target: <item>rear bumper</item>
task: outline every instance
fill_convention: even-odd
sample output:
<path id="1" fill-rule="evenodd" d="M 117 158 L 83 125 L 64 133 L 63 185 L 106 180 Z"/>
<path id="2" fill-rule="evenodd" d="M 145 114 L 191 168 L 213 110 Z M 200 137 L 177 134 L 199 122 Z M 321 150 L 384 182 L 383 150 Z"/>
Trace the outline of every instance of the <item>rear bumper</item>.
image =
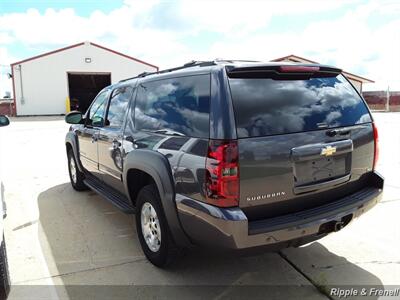
<path id="1" fill-rule="evenodd" d="M 240 208 L 220 208 L 179 195 L 176 198 L 179 217 L 183 228 L 194 244 L 229 249 L 243 249 L 264 246 L 274 248 L 282 248 L 300 245 L 315 240 L 340 229 L 376 205 L 381 199 L 384 179 L 377 173 L 372 173 L 369 186 L 353 194 L 326 205 L 296 213 L 268 219 L 249 222 L 246 216 Z"/>

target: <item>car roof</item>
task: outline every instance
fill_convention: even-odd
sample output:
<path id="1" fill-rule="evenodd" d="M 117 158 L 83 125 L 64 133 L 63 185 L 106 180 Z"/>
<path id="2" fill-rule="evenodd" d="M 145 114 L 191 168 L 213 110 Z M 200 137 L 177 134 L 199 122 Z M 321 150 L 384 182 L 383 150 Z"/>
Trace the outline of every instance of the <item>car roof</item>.
<path id="1" fill-rule="evenodd" d="M 130 78 L 124 79 L 108 87 L 113 89 L 122 86 L 136 84 L 137 81 L 150 81 L 158 79 L 203 74 L 210 73 L 212 70 L 221 69 L 228 67 L 232 69 L 235 68 L 257 68 L 279 66 L 285 65 L 316 66 L 341 70 L 331 66 L 314 63 L 281 62 L 268 62 L 245 60 L 214 60 L 212 61 L 192 61 L 181 66 L 173 68 L 152 72 L 144 72 L 134 77 Z"/>

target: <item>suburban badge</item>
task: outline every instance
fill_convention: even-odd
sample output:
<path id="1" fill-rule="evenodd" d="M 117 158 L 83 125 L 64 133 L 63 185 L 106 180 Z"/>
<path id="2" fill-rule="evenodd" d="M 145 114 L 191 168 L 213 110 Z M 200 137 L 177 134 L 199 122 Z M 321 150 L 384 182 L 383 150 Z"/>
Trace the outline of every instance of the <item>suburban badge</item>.
<path id="1" fill-rule="evenodd" d="M 261 195 L 250 196 L 246 197 L 247 202 L 248 201 L 252 201 L 261 200 L 269 198 L 273 198 L 281 196 L 285 196 L 286 193 L 282 191 L 283 192 L 277 192 Z"/>

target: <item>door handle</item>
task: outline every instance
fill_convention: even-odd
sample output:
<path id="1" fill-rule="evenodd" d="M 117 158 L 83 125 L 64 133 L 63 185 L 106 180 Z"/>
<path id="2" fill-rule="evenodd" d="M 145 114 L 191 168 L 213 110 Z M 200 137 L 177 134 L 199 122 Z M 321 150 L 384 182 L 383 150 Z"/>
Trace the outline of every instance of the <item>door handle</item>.
<path id="1" fill-rule="evenodd" d="M 326 133 L 329 137 L 333 137 L 337 135 L 346 135 L 350 134 L 350 129 L 332 129 L 334 130 L 328 130 Z"/>
<path id="2" fill-rule="evenodd" d="M 92 143 L 94 143 L 98 141 L 98 136 L 95 134 L 93 134 L 91 140 Z"/>

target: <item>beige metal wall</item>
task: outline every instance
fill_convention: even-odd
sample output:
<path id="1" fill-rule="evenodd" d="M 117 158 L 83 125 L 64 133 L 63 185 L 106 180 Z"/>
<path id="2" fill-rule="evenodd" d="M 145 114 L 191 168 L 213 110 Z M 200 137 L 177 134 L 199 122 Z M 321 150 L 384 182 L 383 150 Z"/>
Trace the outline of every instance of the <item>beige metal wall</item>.
<path id="1" fill-rule="evenodd" d="M 157 70 L 152 67 L 92 45 L 88 42 L 83 45 L 58 52 L 14 66 L 13 69 L 15 85 L 16 107 L 17 115 L 49 115 L 62 114 L 66 113 L 66 99 L 68 95 L 68 81 L 67 72 L 110 72 L 112 84 L 122 79 L 134 76 L 145 71 L 149 72 Z M 84 58 L 91 58 L 91 63 L 86 63 Z"/>

